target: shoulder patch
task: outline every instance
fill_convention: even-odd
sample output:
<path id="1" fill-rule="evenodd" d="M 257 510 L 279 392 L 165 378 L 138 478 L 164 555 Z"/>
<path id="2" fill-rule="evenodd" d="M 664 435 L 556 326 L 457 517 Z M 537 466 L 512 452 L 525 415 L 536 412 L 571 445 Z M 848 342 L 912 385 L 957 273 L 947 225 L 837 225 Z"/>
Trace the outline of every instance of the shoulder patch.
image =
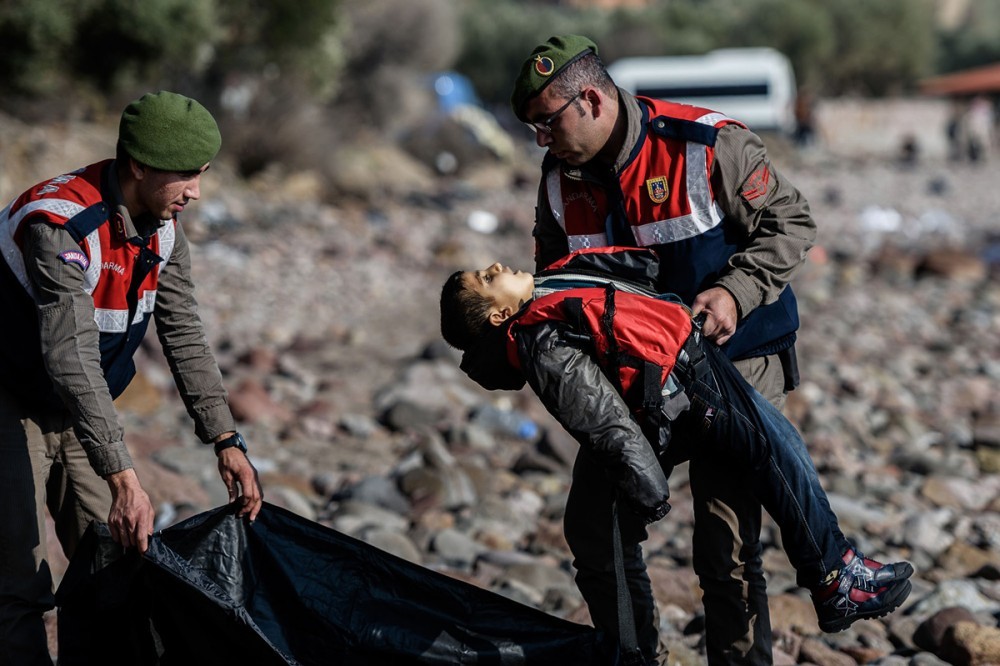
<path id="1" fill-rule="evenodd" d="M 769 168 L 764 163 L 750 174 L 741 186 L 740 196 L 754 209 L 758 209 L 763 206 L 771 184 L 771 173 Z"/>
<path id="2" fill-rule="evenodd" d="M 67 250 L 58 255 L 61 260 L 66 264 L 74 264 L 79 266 L 82 270 L 86 271 L 89 267 L 89 260 L 85 253 L 79 250 Z"/>

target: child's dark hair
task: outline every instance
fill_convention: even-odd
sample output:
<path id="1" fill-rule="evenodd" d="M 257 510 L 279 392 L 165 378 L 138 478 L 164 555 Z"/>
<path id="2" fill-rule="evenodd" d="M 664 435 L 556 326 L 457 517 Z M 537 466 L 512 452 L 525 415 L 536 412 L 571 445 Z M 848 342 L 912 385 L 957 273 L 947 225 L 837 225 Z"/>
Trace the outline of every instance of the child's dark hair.
<path id="1" fill-rule="evenodd" d="M 440 303 L 442 336 L 447 343 L 463 351 L 469 349 L 489 328 L 489 312 L 494 303 L 493 299 L 481 295 L 468 288 L 463 280 L 463 271 L 457 271 L 448 278 L 442 289 Z"/>

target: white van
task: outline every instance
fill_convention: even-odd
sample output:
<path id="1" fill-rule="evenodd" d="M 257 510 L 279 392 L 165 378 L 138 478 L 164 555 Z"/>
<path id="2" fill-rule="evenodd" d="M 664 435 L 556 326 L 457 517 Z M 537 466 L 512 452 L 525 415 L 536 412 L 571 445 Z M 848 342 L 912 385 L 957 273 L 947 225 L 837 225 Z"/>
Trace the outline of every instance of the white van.
<path id="1" fill-rule="evenodd" d="M 608 66 L 608 71 L 619 86 L 634 94 L 705 107 L 725 114 L 746 124 L 755 131 L 777 131 L 791 133 L 795 129 L 794 106 L 796 94 L 795 78 L 789 59 L 776 49 L 763 47 L 721 49 L 699 56 L 633 57 L 619 59 Z"/>

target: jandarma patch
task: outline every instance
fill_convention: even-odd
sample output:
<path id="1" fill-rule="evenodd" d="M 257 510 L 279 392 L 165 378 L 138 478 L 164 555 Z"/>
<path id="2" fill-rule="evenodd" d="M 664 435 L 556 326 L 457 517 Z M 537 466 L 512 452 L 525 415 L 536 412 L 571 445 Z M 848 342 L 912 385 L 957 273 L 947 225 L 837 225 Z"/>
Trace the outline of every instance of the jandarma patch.
<path id="1" fill-rule="evenodd" d="M 646 180 L 647 191 L 650 198 L 653 202 L 658 204 L 664 202 L 667 198 L 669 192 L 665 176 L 661 176 Z"/>
<path id="2" fill-rule="evenodd" d="M 547 77 L 552 75 L 555 69 L 554 63 L 551 58 L 544 56 L 536 56 L 534 64 L 534 68 L 537 73 L 543 77 Z"/>
<path id="3" fill-rule="evenodd" d="M 79 266 L 84 270 L 87 270 L 89 266 L 89 259 L 84 252 L 77 250 L 68 250 L 57 256 L 66 264 L 75 264 Z"/>

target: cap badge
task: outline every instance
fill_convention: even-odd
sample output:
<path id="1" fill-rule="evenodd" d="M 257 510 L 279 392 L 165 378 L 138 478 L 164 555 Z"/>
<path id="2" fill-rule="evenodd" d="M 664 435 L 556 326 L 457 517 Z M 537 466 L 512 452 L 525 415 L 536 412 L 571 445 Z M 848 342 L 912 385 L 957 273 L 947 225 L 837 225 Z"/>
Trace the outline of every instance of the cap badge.
<path id="1" fill-rule="evenodd" d="M 535 70 L 540 76 L 547 77 L 552 75 L 555 69 L 554 63 L 552 59 L 546 56 L 539 56 L 541 55 L 535 57 L 534 68 Z"/>

